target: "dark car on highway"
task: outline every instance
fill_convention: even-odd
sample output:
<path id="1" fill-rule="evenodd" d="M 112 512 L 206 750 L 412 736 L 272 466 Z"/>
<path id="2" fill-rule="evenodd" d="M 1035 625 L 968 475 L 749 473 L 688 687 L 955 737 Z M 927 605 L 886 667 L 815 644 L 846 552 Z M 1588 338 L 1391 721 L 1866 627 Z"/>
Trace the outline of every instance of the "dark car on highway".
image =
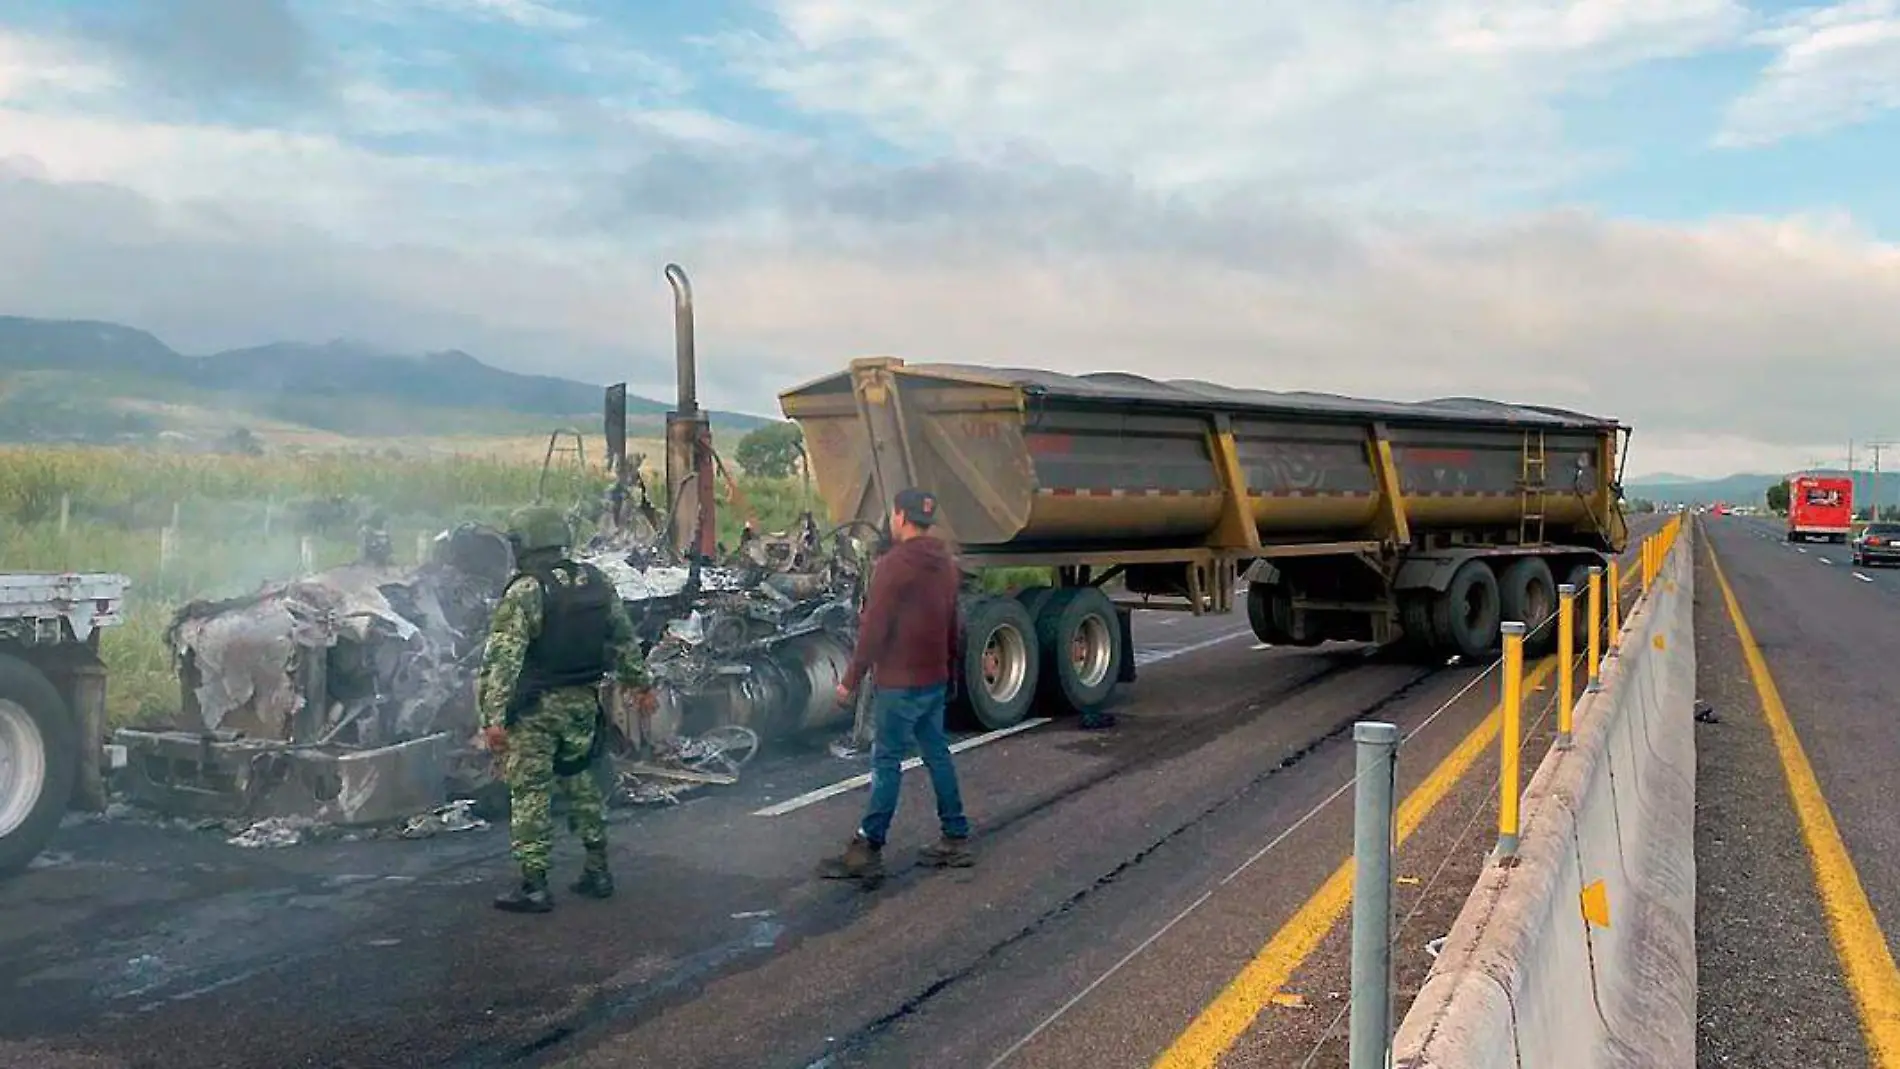
<path id="1" fill-rule="evenodd" d="M 1853 561 L 1857 565 L 1863 566 L 1900 562 L 1900 523 L 1882 522 L 1869 524 L 1852 542 Z"/>

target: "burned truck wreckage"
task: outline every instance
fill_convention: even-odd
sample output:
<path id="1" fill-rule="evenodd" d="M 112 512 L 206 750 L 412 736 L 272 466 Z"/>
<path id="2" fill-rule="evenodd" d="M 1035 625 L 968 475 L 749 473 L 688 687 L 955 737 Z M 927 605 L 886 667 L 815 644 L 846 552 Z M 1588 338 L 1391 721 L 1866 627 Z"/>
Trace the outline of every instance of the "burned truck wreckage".
<path id="1" fill-rule="evenodd" d="M 475 683 L 491 613 L 513 570 L 512 550 L 499 530 L 464 524 L 435 537 L 427 561 L 411 569 L 366 560 L 272 585 L 240 598 L 193 602 L 178 610 L 168 634 L 181 686 L 181 713 L 166 730 L 120 729 L 114 741 L 126 750 L 125 786 L 133 802 L 170 814 L 241 820 L 296 819 L 335 825 L 379 825 L 404 820 L 454 798 L 492 796 L 498 768 L 476 744 Z M 689 782 L 730 782 L 693 776 L 693 739 L 738 730 L 756 742 L 852 723 L 833 695 L 853 648 L 863 549 L 841 529 L 826 535 L 808 515 L 792 533 L 743 537 L 736 549 L 709 565 L 616 530 L 596 536 L 574 554 L 614 580 L 646 651 L 657 701 L 645 716 L 604 690 L 611 763 L 635 777 L 683 770 Z"/>
<path id="2" fill-rule="evenodd" d="M 448 799 L 498 798 L 496 761 L 476 744 L 475 685 L 491 614 L 514 568 L 513 550 L 501 531 L 468 523 L 437 535 L 418 567 L 393 567 L 379 516 L 365 523 L 359 562 L 274 584 L 240 598 L 189 603 L 176 614 L 169 636 L 182 692 L 179 720 L 162 730 L 120 729 L 127 792 L 133 801 L 167 813 L 236 821 L 295 820 L 338 825 L 387 825 L 439 807 Z M 789 532 L 762 536 L 749 521 L 731 550 L 716 541 L 714 476 L 725 468 L 713 452 L 708 414 L 698 406 L 690 282 L 675 264 L 664 272 L 673 292 L 680 397 L 666 419 L 665 512 L 655 507 L 641 472 L 642 457 L 627 454 L 625 385 L 607 387 L 605 410 L 606 471 L 613 481 L 595 508 L 575 507 L 576 530 L 594 526 L 573 555 L 605 572 L 619 590 L 646 653 L 656 699 L 643 713 L 602 684 L 609 760 L 594 768 L 619 799 L 672 798 L 668 788 L 644 789 L 641 776 L 691 785 L 727 782 L 763 740 L 846 726 L 862 744 L 861 711 L 839 707 L 835 696 L 852 651 L 875 528 L 855 520 L 827 531 L 807 512 Z M 544 490 L 560 436 L 571 436 L 582 459 L 582 435 L 566 427 L 551 434 L 540 483 Z"/>

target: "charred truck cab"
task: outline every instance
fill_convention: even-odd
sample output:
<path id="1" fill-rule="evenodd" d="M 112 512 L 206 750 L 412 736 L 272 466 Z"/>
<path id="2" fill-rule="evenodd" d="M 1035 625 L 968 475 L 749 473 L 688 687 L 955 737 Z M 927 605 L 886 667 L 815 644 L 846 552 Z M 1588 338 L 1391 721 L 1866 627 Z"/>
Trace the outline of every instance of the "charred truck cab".
<path id="1" fill-rule="evenodd" d="M 965 658 L 959 692 L 978 722 L 996 729 L 1022 720 L 1037 695 L 1080 711 L 1098 707 L 1135 674 L 1130 615 L 1134 609 L 1227 613 L 1243 580 L 1248 620 L 1261 642 L 1307 647 L 1331 640 L 1403 645 L 1426 656 L 1484 657 L 1499 645 L 1501 620 L 1526 621 L 1533 649 L 1554 646 L 1558 584 L 1579 584 L 1628 543 L 1616 474 L 1625 427 L 1612 420 L 1555 409 L 1459 398 L 1413 404 L 1230 388 L 1199 382 L 1161 382 L 1121 373 L 1082 375 L 871 358 L 780 394 L 782 412 L 801 426 L 816 486 L 835 522 L 881 522 L 892 493 L 906 485 L 927 485 L 943 502 L 942 530 L 970 569 L 1008 566 L 1046 568 L 1054 582 L 1007 597 L 968 592 L 962 604 Z"/>

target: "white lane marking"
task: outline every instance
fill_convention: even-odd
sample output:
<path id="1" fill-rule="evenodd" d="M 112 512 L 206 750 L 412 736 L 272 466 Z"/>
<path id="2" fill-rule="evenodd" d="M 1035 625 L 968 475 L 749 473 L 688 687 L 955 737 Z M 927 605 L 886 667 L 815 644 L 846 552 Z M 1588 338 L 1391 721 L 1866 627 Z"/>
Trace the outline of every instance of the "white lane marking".
<path id="1" fill-rule="evenodd" d="M 1272 648 L 1271 644 L 1262 642 L 1254 644 L 1251 649 L 1255 651 L 1260 651 Z"/>
<path id="2" fill-rule="evenodd" d="M 1873 583 L 1874 581 L 1868 576 L 1857 571 L 1852 573 L 1854 578 L 1860 581 L 1868 583 Z"/>
<path id="3" fill-rule="evenodd" d="M 1252 634 L 1251 628 L 1226 633 L 1206 640 L 1170 649 L 1138 652 L 1136 658 L 1136 665 L 1140 667 L 1164 661 L 1217 646 L 1241 637 Z"/>
<path id="4" fill-rule="evenodd" d="M 779 816 L 868 785 L 872 778 L 870 773 L 863 773 L 756 811 L 751 815 L 767 817 Z M 949 749 L 953 753 L 960 753 L 988 743 L 1020 733 L 1050 722 L 1050 717 L 1029 718 L 1015 725 L 976 736 L 951 745 Z M 901 769 L 907 771 L 920 767 L 922 763 L 920 758 L 913 757 L 901 762 Z"/>
<path id="5" fill-rule="evenodd" d="M 1173 626 L 1178 625 L 1181 621 L 1181 617 L 1177 616 L 1164 616 L 1153 621 L 1158 626 Z"/>
<path id="6" fill-rule="evenodd" d="M 1809 552 L 1807 548 L 1803 547 L 1794 547 L 1796 551 L 1803 554 L 1807 554 Z"/>
<path id="7" fill-rule="evenodd" d="M 1830 565 L 1834 563 L 1830 558 L 1824 556 L 1817 558 L 1819 562 L 1825 565 Z"/>

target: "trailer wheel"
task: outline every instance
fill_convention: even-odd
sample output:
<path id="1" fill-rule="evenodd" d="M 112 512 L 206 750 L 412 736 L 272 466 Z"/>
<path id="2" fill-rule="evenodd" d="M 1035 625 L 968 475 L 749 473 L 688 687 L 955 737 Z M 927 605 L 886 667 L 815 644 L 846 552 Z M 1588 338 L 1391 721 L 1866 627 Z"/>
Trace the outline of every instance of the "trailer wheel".
<path id="1" fill-rule="evenodd" d="M 1108 701 L 1121 674 L 1124 651 L 1121 630 L 1113 603 L 1097 588 L 1085 587 L 1062 590 L 1044 602 L 1037 620 L 1037 636 L 1043 652 L 1042 680 L 1052 694 L 1080 713 L 1094 712 Z"/>
<path id="2" fill-rule="evenodd" d="M 1427 593 L 1403 593 L 1399 595 L 1400 617 L 1404 633 L 1397 647 L 1399 654 L 1408 659 L 1421 659 L 1433 657 L 1441 648 L 1433 625 L 1434 596 Z"/>
<path id="3" fill-rule="evenodd" d="M 1540 557 L 1521 557 L 1504 569 L 1499 579 L 1502 619 L 1522 621 L 1527 628 L 1526 650 L 1539 655 L 1556 645 L 1556 612 L 1558 604 L 1553 573 L 1547 562 Z"/>
<path id="4" fill-rule="evenodd" d="M 1441 646 L 1469 661 L 1481 658 L 1495 649 L 1499 641 L 1501 616 L 1499 586 L 1496 574 L 1483 559 L 1469 560 L 1455 572 L 1446 590 L 1433 601 L 1433 631 Z"/>
<path id="5" fill-rule="evenodd" d="M 71 796 L 78 764 L 76 731 L 64 701 L 47 678 L 26 661 L 0 653 L 0 873 L 17 870 L 36 856 L 57 828 Z"/>
<path id="6" fill-rule="evenodd" d="M 1249 586 L 1247 604 L 1249 623 L 1255 635 L 1262 642 L 1272 645 L 1311 647 L 1319 645 L 1322 639 L 1293 631 L 1293 611 L 1291 594 L 1282 586 L 1254 583 Z"/>
<path id="7" fill-rule="evenodd" d="M 962 674 L 962 700 L 979 724 L 990 731 L 1015 725 L 1024 718 L 1033 700 L 1039 682 L 1040 654 L 1034 621 L 1019 599 L 985 596 L 974 601 L 965 617 Z"/>

